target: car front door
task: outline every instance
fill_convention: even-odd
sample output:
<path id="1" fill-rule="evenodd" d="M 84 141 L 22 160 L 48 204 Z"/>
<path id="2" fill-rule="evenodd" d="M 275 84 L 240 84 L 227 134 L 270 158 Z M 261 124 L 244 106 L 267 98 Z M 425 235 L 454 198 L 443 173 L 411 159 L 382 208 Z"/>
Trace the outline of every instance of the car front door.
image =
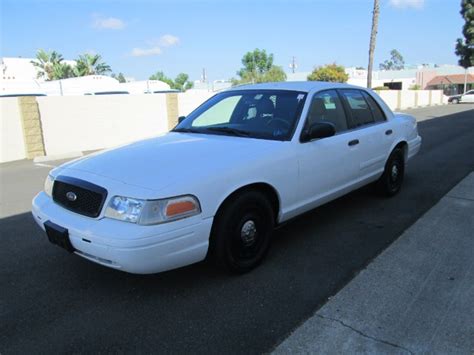
<path id="1" fill-rule="evenodd" d="M 354 143 L 354 134 L 348 130 L 348 124 L 341 100 L 336 90 L 326 90 L 315 94 L 312 99 L 311 106 L 304 125 L 303 132 L 314 122 L 328 122 L 334 124 L 336 132 L 334 136 L 300 143 L 298 149 L 300 176 L 298 190 L 300 204 L 298 213 L 313 208 L 347 191 L 357 177 L 358 171 L 357 156 L 359 148 Z"/>
<path id="2" fill-rule="evenodd" d="M 393 122 L 387 120 L 383 111 L 371 95 L 364 91 L 355 89 L 343 89 L 339 91 L 349 117 L 349 128 L 353 130 L 357 143 L 360 147 L 357 155 L 358 175 L 358 180 L 363 183 L 374 179 L 374 177 L 380 175 L 383 171 L 390 149 L 393 145 L 395 133 L 395 126 Z"/>

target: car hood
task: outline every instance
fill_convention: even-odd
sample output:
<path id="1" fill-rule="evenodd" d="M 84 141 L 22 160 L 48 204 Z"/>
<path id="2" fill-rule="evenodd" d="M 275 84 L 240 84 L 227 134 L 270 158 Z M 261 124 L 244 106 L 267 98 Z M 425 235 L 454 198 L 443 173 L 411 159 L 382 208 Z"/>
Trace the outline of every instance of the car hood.
<path id="1" fill-rule="evenodd" d="M 219 135 L 177 133 L 171 132 L 165 135 L 100 152 L 62 165 L 53 175 L 65 174 L 74 176 L 74 171 L 80 171 L 121 182 L 130 185 L 158 191 L 172 185 L 187 179 L 202 178 L 208 175 L 222 174 L 241 165 L 246 164 L 258 158 L 279 146 L 283 142 L 266 140 Z"/>

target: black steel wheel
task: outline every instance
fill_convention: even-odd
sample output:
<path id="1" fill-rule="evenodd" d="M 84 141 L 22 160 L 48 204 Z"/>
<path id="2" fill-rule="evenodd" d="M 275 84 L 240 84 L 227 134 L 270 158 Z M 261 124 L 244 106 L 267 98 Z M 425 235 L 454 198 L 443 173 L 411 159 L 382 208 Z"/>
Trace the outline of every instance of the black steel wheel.
<path id="1" fill-rule="evenodd" d="M 269 249 L 274 225 L 274 213 L 271 204 L 264 194 L 258 191 L 251 190 L 242 193 L 232 198 L 223 205 L 216 215 L 211 235 L 210 250 L 212 256 L 218 265 L 234 273 L 244 273 L 250 271 L 260 264 L 265 257 Z"/>
<path id="2" fill-rule="evenodd" d="M 390 155 L 386 163 L 385 167 L 384 172 L 380 178 L 377 182 L 376 186 L 379 192 L 384 195 L 390 197 L 396 195 L 401 189 L 404 178 L 405 165 L 404 154 L 403 150 L 400 148 L 396 148 Z"/>

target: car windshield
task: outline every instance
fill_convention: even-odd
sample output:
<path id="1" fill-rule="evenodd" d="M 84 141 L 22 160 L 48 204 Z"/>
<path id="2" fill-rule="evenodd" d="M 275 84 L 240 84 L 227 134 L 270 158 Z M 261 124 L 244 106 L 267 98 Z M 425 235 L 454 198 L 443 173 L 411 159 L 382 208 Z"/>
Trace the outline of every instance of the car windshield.
<path id="1" fill-rule="evenodd" d="M 172 131 L 177 132 L 213 134 L 229 135 L 243 137 L 277 140 L 290 140 L 306 98 L 307 94 L 303 92 L 280 90 L 240 90 L 220 93 L 210 99 L 194 111 Z"/>

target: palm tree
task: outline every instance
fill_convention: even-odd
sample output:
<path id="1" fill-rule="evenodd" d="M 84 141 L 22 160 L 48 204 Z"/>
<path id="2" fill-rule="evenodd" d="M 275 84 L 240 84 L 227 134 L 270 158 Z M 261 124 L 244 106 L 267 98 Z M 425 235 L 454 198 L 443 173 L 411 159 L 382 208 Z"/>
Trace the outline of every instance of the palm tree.
<path id="1" fill-rule="evenodd" d="M 54 63 L 52 67 L 52 80 L 56 80 L 74 77 L 74 73 L 73 68 L 69 64 L 62 62 L 58 63 Z"/>
<path id="2" fill-rule="evenodd" d="M 102 75 L 112 71 L 111 70 L 110 66 L 104 62 L 102 62 L 102 58 L 99 54 L 94 55 L 86 53 L 86 54 L 80 56 L 76 61 L 76 65 L 74 69 L 75 76 L 98 75 Z"/>
<path id="3" fill-rule="evenodd" d="M 379 8 L 379 0 L 374 0 L 374 5 L 372 23 L 371 35 L 370 39 L 369 50 L 369 58 L 367 76 L 367 87 L 370 88 L 372 87 L 372 78 L 373 62 L 373 58 L 375 49 L 376 41 L 376 37 L 378 28 Z"/>
<path id="4" fill-rule="evenodd" d="M 45 80 L 52 80 L 56 79 L 55 74 L 55 68 L 64 64 L 62 63 L 63 59 L 62 55 L 55 51 L 48 52 L 40 48 L 37 52 L 35 60 L 31 61 L 32 64 L 39 69 L 37 76 L 39 78 L 45 78 Z"/>

